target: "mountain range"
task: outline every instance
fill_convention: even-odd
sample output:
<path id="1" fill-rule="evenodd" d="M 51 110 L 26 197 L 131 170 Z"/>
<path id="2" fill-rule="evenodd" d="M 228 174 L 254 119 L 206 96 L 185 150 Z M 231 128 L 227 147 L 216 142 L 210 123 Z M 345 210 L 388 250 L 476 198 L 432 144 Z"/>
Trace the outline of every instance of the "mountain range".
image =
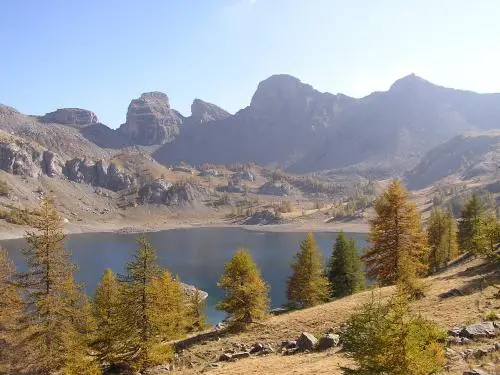
<path id="1" fill-rule="evenodd" d="M 221 164 L 252 162 L 257 164 L 275 166 L 297 174 L 329 170 L 346 170 L 380 176 L 397 175 L 416 167 L 426 152 L 465 131 L 486 131 L 500 128 L 500 94 L 483 94 L 438 86 L 412 74 L 397 80 L 388 91 L 375 92 L 363 98 L 354 98 L 341 94 L 321 93 L 293 76 L 280 74 L 272 76 L 259 83 L 249 105 L 233 115 L 215 105 L 195 98 L 189 116 L 184 116 L 170 106 L 168 95 L 160 92 L 145 93 L 130 102 L 125 123 L 115 130 L 101 123 L 97 115 L 89 110 L 76 108 L 62 108 L 42 116 L 25 115 L 8 106 L 0 105 L 0 130 L 34 141 L 65 159 L 77 157 L 95 160 L 109 158 L 118 151 L 134 149 L 148 151 L 159 163 L 172 164 L 183 162 L 195 165 L 206 163 Z"/>

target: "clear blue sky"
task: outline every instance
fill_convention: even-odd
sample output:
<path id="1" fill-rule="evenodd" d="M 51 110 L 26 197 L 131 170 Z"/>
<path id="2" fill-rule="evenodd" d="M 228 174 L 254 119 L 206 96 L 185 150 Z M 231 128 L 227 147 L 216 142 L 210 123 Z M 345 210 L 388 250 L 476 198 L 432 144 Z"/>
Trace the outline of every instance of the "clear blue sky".
<path id="1" fill-rule="evenodd" d="M 0 103 L 8 104 L 25 113 L 41 114 L 63 107 L 78 107 L 94 110 L 103 123 L 115 128 L 124 122 L 128 103 L 143 92 L 157 90 L 168 93 L 173 107 L 189 116 L 191 102 L 196 97 L 212 102 L 232 112 L 247 106 L 259 81 L 277 73 L 290 73 L 320 90 L 360 97 L 376 90 L 386 90 L 394 80 L 412 72 L 441 85 L 484 92 L 500 92 L 500 2 L 496 0 L 423 0 L 419 1 L 401 0 L 176 0 L 0 0 Z"/>

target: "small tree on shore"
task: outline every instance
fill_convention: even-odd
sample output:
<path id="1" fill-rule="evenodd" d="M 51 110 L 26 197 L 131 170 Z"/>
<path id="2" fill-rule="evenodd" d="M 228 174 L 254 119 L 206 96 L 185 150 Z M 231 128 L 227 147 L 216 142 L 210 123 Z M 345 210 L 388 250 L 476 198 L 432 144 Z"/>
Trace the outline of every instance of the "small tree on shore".
<path id="1" fill-rule="evenodd" d="M 243 249 L 239 249 L 233 256 L 231 260 L 224 267 L 224 272 L 219 281 L 218 286 L 224 289 L 225 295 L 224 299 L 218 303 L 217 308 L 228 313 L 235 328 L 242 328 L 247 324 L 264 318 L 269 308 L 269 296 L 268 298 L 269 287 L 262 278 L 260 271 L 247 250 Z"/>
<path id="2" fill-rule="evenodd" d="M 362 265 L 354 239 L 347 239 L 345 235 L 341 232 L 338 236 L 334 245 L 332 255 L 327 269 L 329 281 L 331 285 L 333 298 L 340 298 L 357 292 L 364 289 L 365 285 L 365 278 L 362 269 Z"/>
<path id="3" fill-rule="evenodd" d="M 288 280 L 287 291 L 288 300 L 302 308 L 311 307 L 329 300 L 330 294 L 330 287 L 328 279 L 325 275 L 321 252 L 318 248 L 313 234 L 310 231 L 307 235 L 305 240 L 301 242 L 299 251 L 296 255 L 292 264 L 292 274 Z"/>

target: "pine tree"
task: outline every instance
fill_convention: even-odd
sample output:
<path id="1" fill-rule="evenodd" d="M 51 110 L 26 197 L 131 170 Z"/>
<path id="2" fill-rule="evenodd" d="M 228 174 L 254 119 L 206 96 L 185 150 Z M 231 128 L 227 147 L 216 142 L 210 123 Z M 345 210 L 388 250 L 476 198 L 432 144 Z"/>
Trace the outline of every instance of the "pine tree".
<path id="1" fill-rule="evenodd" d="M 27 272 L 19 274 L 18 278 L 24 292 L 26 306 L 21 320 L 23 324 L 23 343 L 27 354 L 22 359 L 22 364 L 25 370 L 41 374 L 47 374 L 64 368 L 71 362 L 73 354 L 72 348 L 77 345 L 85 351 L 85 343 L 80 341 L 77 322 L 77 310 L 72 303 L 78 293 L 72 280 L 75 267 L 70 261 L 70 256 L 64 247 L 65 236 L 62 231 L 60 215 L 54 209 L 49 200 L 45 197 L 33 226 L 37 231 L 28 231 L 24 237 L 29 247 L 23 251 L 28 268 Z"/>
<path id="2" fill-rule="evenodd" d="M 422 294 L 418 282 L 418 277 L 422 276 L 426 270 L 424 262 L 427 251 L 426 237 L 421 227 L 420 217 L 415 206 L 408 201 L 408 192 L 403 188 L 398 180 L 393 180 L 389 187 L 375 202 L 376 217 L 372 220 L 369 237 L 370 246 L 363 257 L 367 265 L 369 277 L 377 280 L 383 285 L 392 284 L 398 282 L 411 294 L 417 296 Z"/>
<path id="3" fill-rule="evenodd" d="M 436 209 L 431 212 L 427 230 L 427 238 L 430 249 L 429 256 L 429 267 L 432 272 L 434 272 L 446 265 L 450 260 L 454 259 L 457 255 L 456 223 L 453 217 L 448 213 L 438 209 Z"/>
<path id="4" fill-rule="evenodd" d="M 156 251 L 144 235 L 140 235 L 137 240 L 138 248 L 131 261 L 126 264 L 127 275 L 122 280 L 127 283 L 123 288 L 121 299 L 122 318 L 120 324 L 120 340 L 126 347 L 125 357 L 138 368 L 143 369 L 148 363 L 149 352 L 152 346 L 153 328 L 149 312 L 153 299 L 150 285 L 153 279 L 161 276 L 162 271 L 157 262 L 157 258 Z"/>
<path id="5" fill-rule="evenodd" d="M 496 249 L 496 245 L 500 243 L 500 222 L 497 218 L 495 214 L 491 213 L 485 217 L 484 222 L 483 231 L 484 229 L 484 236 L 486 241 L 485 245 L 488 253 L 493 254 Z"/>
<path id="6" fill-rule="evenodd" d="M 0 340 L 0 374 L 15 374 L 16 365 L 16 357 L 20 357 L 23 355 L 17 350 L 17 346 L 19 339 L 17 331 L 19 320 L 23 307 L 23 303 L 13 279 L 15 271 L 15 266 L 4 249 L 0 247 Z"/>
<path id="7" fill-rule="evenodd" d="M 350 295 L 364 289 L 365 285 L 365 279 L 360 258 L 358 252 L 354 239 L 347 239 L 342 232 L 338 235 L 334 245 L 332 255 L 328 267 L 328 279 L 331 285 L 332 291 L 332 297 L 338 298 Z"/>
<path id="8" fill-rule="evenodd" d="M 112 363 L 118 359 L 121 351 L 119 338 L 119 321 L 121 316 L 120 309 L 120 291 L 118 281 L 112 270 L 108 268 L 105 271 L 96 289 L 93 304 L 93 313 L 96 321 L 97 329 L 97 336 L 94 341 L 93 346 L 99 353 L 99 357 L 102 362 Z"/>
<path id="9" fill-rule="evenodd" d="M 261 277 L 260 271 L 247 250 L 243 249 L 239 249 L 233 256 L 231 260 L 224 267 L 224 272 L 219 281 L 218 286 L 224 289 L 225 295 L 224 299 L 218 303 L 217 308 L 228 313 L 235 328 L 241 328 L 247 324 L 264 318 L 267 312 L 269 305 L 269 299 L 268 295 L 269 287 Z"/>
<path id="10" fill-rule="evenodd" d="M 474 192 L 462 211 L 458 227 L 459 231 L 458 235 L 460 250 L 463 252 L 471 252 L 477 255 L 479 254 L 483 254 L 485 250 L 485 240 L 483 228 L 484 224 L 484 205 Z"/>
<path id="11" fill-rule="evenodd" d="M 288 300 L 302 308 L 310 307 L 328 301 L 330 294 L 330 287 L 327 276 L 325 277 L 321 251 L 318 248 L 313 234 L 309 232 L 304 240 L 300 245 L 300 251 L 296 254 L 292 266 L 292 274 L 288 280 L 287 291 Z"/>

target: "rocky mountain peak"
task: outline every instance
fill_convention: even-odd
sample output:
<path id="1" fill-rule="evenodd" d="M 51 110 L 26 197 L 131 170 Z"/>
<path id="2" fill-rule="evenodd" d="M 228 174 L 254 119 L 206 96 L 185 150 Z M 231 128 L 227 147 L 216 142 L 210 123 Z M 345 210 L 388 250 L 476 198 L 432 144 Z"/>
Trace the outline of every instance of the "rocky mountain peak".
<path id="1" fill-rule="evenodd" d="M 404 91 L 416 89 L 416 88 L 428 86 L 429 87 L 434 86 L 433 84 L 418 76 L 412 73 L 399 79 L 394 82 L 391 86 L 389 91 Z"/>
<path id="2" fill-rule="evenodd" d="M 166 93 L 158 92 L 149 92 L 143 94 L 138 98 L 131 101 L 127 112 L 126 123 L 121 125 L 120 131 L 130 137 L 137 144 L 146 145 L 163 144 L 169 142 L 179 134 L 179 126 L 182 122 L 182 117 L 174 110 L 170 108 L 169 99 Z"/>
<path id="3" fill-rule="evenodd" d="M 98 116 L 93 112 L 85 109 L 77 108 L 63 108 L 46 114 L 40 118 L 40 122 L 51 123 L 55 123 L 64 125 L 77 126 L 82 126 L 99 123 Z"/>
<path id="4" fill-rule="evenodd" d="M 231 114 L 219 107 L 211 103 L 206 102 L 200 99 L 195 99 L 191 106 L 191 114 L 193 120 L 197 123 L 205 123 L 213 121 L 222 120 L 227 118 L 231 116 Z"/>
<path id="5" fill-rule="evenodd" d="M 266 110 L 272 107 L 281 106 L 290 103 L 294 103 L 306 93 L 315 91 L 311 86 L 303 83 L 298 79 L 292 76 L 284 74 L 274 75 L 260 82 L 252 98 L 250 106 L 257 110 Z"/>

